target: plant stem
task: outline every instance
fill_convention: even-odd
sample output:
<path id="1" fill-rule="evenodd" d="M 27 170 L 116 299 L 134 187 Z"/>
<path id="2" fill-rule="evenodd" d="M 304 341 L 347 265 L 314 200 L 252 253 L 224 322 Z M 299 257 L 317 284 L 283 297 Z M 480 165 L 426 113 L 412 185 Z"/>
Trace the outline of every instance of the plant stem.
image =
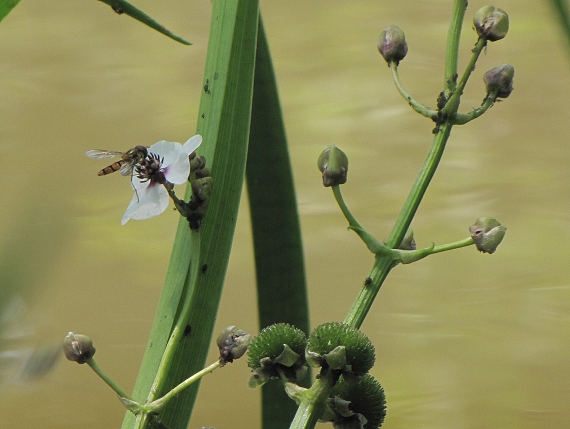
<path id="1" fill-rule="evenodd" d="M 372 253 L 376 254 L 387 248 L 383 244 L 374 237 L 365 231 L 360 225 L 350 211 L 344 201 L 340 189 L 340 185 L 331 186 L 335 198 L 342 212 L 349 224 L 349 229 L 355 231 L 364 242 Z"/>
<path id="2" fill-rule="evenodd" d="M 333 385 L 333 378 L 331 372 L 327 371 L 320 374 L 320 376 L 307 391 L 302 394 L 302 398 L 294 418 L 290 426 L 290 429 L 307 429 L 314 428 L 318 419 L 321 415 L 326 400 L 331 392 Z"/>
<path id="3" fill-rule="evenodd" d="M 456 88 L 458 64 L 458 52 L 462 26 L 467 5 L 467 0 L 455 0 L 453 7 L 448 31 L 446 51 L 445 73 L 444 76 L 444 92 L 448 99 L 450 95 L 455 92 Z"/>
<path id="4" fill-rule="evenodd" d="M 223 365 L 219 360 L 205 368 L 182 382 L 162 397 L 150 403 L 145 406 L 146 411 L 154 412 L 158 412 L 166 403 L 174 397 L 184 389 L 198 380 L 203 377 L 203 376 L 212 372 Z"/>
<path id="5" fill-rule="evenodd" d="M 155 398 L 164 380 L 165 375 L 169 372 L 173 360 L 172 358 L 176 350 L 177 345 L 184 334 L 185 329 L 189 315 L 189 310 L 193 295 L 189 292 L 194 288 L 198 274 L 200 247 L 200 233 L 193 230 L 191 244 L 191 253 L 195 259 L 191 264 L 190 268 L 189 287 L 185 290 L 183 298 L 183 305 L 178 315 L 164 352 L 157 372 L 153 383 L 147 398 L 147 403 L 152 402 Z"/>
<path id="6" fill-rule="evenodd" d="M 89 359 L 86 362 L 97 375 L 110 387 L 117 393 L 117 395 L 130 401 L 133 399 L 105 373 L 103 371 L 98 365 L 93 358 Z"/>
<path id="7" fill-rule="evenodd" d="M 418 102 L 409 95 L 405 90 L 401 84 L 398 71 L 398 67 L 395 62 L 391 62 L 390 67 L 395 85 L 398 90 L 403 97 L 415 111 L 428 118 L 434 118 L 437 114 L 437 112 Z"/>
<path id="8" fill-rule="evenodd" d="M 454 118 L 457 113 L 460 98 L 463 92 L 465 86 L 471 74 L 475 67 L 475 64 L 481 52 L 487 44 L 487 42 L 484 38 L 480 37 L 472 51 L 472 55 L 468 64 L 466 67 L 461 79 L 457 85 L 456 89 L 442 111 L 449 117 Z"/>
<path id="9" fill-rule="evenodd" d="M 438 246 L 436 246 L 432 249 L 431 254 L 441 253 L 442 252 L 456 249 L 469 246 L 473 244 L 474 244 L 473 239 L 470 237 L 467 238 L 459 241 Z"/>
<path id="10" fill-rule="evenodd" d="M 466 114 L 456 114 L 454 121 L 454 125 L 462 125 L 467 123 L 479 117 L 489 109 L 493 105 L 497 98 L 497 90 L 487 95 L 482 105 L 478 108 L 477 108 Z"/>

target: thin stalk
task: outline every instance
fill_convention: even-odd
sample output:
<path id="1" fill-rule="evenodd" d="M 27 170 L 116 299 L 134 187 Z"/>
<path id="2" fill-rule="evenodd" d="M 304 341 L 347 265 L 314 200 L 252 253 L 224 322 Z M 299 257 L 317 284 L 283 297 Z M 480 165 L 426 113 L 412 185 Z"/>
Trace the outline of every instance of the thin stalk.
<path id="1" fill-rule="evenodd" d="M 479 117 L 487 111 L 495 102 L 497 98 L 497 90 L 487 95 L 482 105 L 478 108 L 477 108 L 466 114 L 456 114 L 454 121 L 454 125 L 462 125 L 467 123 Z"/>
<path id="2" fill-rule="evenodd" d="M 200 379 L 205 375 L 212 372 L 224 364 L 219 360 L 212 364 L 185 380 L 175 387 L 170 391 L 162 397 L 146 405 L 145 407 L 146 411 L 157 412 L 169 401 L 177 395 L 184 389 Z"/>
<path id="3" fill-rule="evenodd" d="M 446 54 L 444 81 L 445 95 L 448 97 L 455 92 L 456 87 L 458 64 L 458 53 L 462 26 L 467 5 L 468 0 L 455 0 L 454 3 L 451 16 L 447 39 Z"/>
<path id="4" fill-rule="evenodd" d="M 426 106 L 420 103 L 411 97 L 405 90 L 401 84 L 398 71 L 398 67 L 395 62 L 391 62 L 390 67 L 395 85 L 398 90 L 402 96 L 409 104 L 415 111 L 419 113 L 425 117 L 432 119 L 437 115 L 437 111 L 433 110 Z"/>
<path id="5" fill-rule="evenodd" d="M 436 246 L 431 250 L 431 254 L 441 253 L 442 252 L 456 249 L 469 246 L 474 244 L 473 238 L 469 237 L 468 238 L 455 242 L 442 245 Z"/>
<path id="6" fill-rule="evenodd" d="M 93 358 L 89 359 L 86 362 L 97 375 L 110 387 L 116 392 L 118 396 L 126 399 L 132 401 L 132 397 L 128 394 L 118 385 L 105 373 L 103 371 L 98 365 Z"/>
<path id="7" fill-rule="evenodd" d="M 453 118 L 457 114 L 460 98 L 467 82 L 471 74 L 475 67 L 476 62 L 480 54 L 487 44 L 487 42 L 484 38 L 480 37 L 472 51 L 472 55 L 458 84 L 456 89 L 451 97 L 448 101 L 443 110 L 446 115 Z"/>
<path id="8" fill-rule="evenodd" d="M 349 229 L 355 231 L 364 242 L 372 253 L 376 254 L 388 249 L 383 244 L 370 234 L 363 229 L 352 214 L 345 203 L 341 194 L 340 185 L 331 186 L 335 198 L 338 205 L 349 224 Z"/>

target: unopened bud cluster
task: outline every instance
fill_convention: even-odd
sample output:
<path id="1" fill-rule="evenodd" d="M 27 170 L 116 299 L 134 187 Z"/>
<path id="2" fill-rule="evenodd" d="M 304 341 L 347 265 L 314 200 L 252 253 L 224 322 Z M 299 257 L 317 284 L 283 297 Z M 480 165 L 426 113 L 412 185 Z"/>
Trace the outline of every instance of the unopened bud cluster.
<path id="1" fill-rule="evenodd" d="M 205 216 L 209 205 L 214 183 L 213 179 L 210 175 L 210 170 L 206 166 L 206 159 L 202 156 L 198 156 L 193 152 L 190 156 L 190 167 L 194 177 L 189 178 L 192 194 L 191 200 L 187 203 L 181 200 L 175 201 L 176 207 L 180 214 L 186 217 L 192 230 L 199 229 L 201 221 Z"/>

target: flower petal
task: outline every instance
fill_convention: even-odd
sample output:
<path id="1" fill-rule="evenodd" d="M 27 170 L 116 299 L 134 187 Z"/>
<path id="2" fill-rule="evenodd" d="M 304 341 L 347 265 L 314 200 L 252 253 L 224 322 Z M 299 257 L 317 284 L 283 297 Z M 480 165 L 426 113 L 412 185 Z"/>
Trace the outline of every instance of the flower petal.
<path id="1" fill-rule="evenodd" d="M 166 141 L 162 140 L 152 145 L 148 148 L 148 153 L 159 155 L 161 159 L 163 159 L 162 165 L 167 166 L 177 161 L 182 153 L 184 153 L 183 146 L 179 143 Z"/>
<path id="2" fill-rule="evenodd" d="M 193 152 L 201 145 L 202 141 L 202 136 L 200 135 L 196 135 L 192 137 L 183 145 L 183 147 L 185 151 L 189 155 Z"/>
<path id="3" fill-rule="evenodd" d="M 168 193 L 162 185 L 145 182 L 140 185 L 148 184 L 140 190 L 138 185 L 134 185 L 137 187 L 137 191 L 134 195 L 122 219 L 122 226 L 130 219 L 141 220 L 150 218 L 158 215 L 164 212 L 168 206 L 169 198 Z"/>

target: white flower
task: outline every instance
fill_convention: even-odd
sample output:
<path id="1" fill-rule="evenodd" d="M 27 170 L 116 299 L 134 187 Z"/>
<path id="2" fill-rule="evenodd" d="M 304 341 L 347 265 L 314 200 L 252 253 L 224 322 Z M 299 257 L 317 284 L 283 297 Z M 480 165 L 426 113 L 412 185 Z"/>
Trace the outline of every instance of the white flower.
<path id="1" fill-rule="evenodd" d="M 132 184 L 135 189 L 135 193 L 122 219 L 123 226 L 130 219 L 141 220 L 150 218 L 158 215 L 165 211 L 168 205 L 169 197 L 168 192 L 163 185 L 167 183 L 176 184 L 182 184 L 187 181 L 190 173 L 189 155 L 200 146 L 203 138 L 199 135 L 194 135 L 184 145 L 174 142 L 160 141 L 147 148 L 148 156 L 136 168 L 136 174 L 132 179 Z"/>

